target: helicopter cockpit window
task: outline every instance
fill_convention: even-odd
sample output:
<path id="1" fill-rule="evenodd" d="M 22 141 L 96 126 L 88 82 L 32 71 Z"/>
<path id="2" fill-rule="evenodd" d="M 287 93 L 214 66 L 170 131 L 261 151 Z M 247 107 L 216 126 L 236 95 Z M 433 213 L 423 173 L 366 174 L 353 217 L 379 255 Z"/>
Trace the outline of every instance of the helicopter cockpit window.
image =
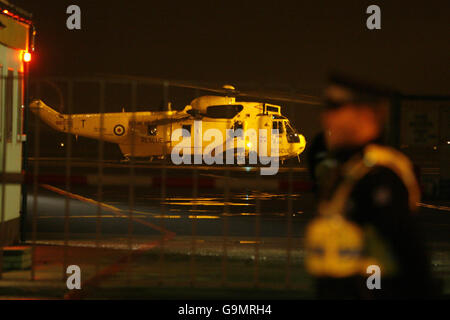
<path id="1" fill-rule="evenodd" d="M 273 121 L 273 124 L 272 129 L 274 130 L 278 129 L 279 133 L 280 134 L 284 133 L 284 129 L 283 122 L 281 121 Z"/>
<path id="2" fill-rule="evenodd" d="M 148 125 L 147 128 L 147 134 L 151 136 L 155 136 L 157 133 L 157 126 L 155 125 Z"/>
<path id="3" fill-rule="evenodd" d="M 266 106 L 266 111 L 275 112 L 279 113 L 280 112 L 280 108 L 278 107 L 270 106 Z"/>
<path id="4" fill-rule="evenodd" d="M 273 121 L 272 125 L 272 129 L 274 130 L 278 129 L 278 121 Z"/>
<path id="5" fill-rule="evenodd" d="M 206 116 L 212 118 L 220 118 L 231 119 L 235 117 L 238 113 L 242 111 L 243 107 L 242 105 L 219 105 L 215 106 L 209 106 L 206 111 Z"/>
<path id="6" fill-rule="evenodd" d="M 284 123 L 281 121 L 279 122 L 279 126 L 278 130 L 279 128 L 279 133 L 282 134 L 284 133 Z"/>
<path id="7" fill-rule="evenodd" d="M 286 127 L 287 139 L 288 143 L 298 143 L 300 142 L 300 138 L 299 136 L 291 126 L 289 123 L 286 123 Z"/>
<path id="8" fill-rule="evenodd" d="M 190 137 L 191 135 L 191 125 L 183 125 L 182 128 L 183 130 L 184 128 L 182 136 L 185 137 Z M 187 134 L 186 132 L 187 130 Z"/>

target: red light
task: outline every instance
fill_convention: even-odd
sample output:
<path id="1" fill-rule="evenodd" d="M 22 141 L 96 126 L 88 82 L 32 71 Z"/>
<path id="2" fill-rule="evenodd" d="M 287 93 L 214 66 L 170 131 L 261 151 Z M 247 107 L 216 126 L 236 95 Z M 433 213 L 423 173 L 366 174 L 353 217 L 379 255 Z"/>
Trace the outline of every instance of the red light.
<path id="1" fill-rule="evenodd" d="M 31 53 L 28 52 L 24 52 L 23 57 L 24 62 L 30 62 L 31 60 Z"/>
<path id="2" fill-rule="evenodd" d="M 30 25 L 33 23 L 31 21 L 17 15 L 13 13 L 6 9 L 3 10 L 2 11 L 0 7 L 1 14 L 2 13 L 9 16 L 10 17 L 19 21 L 24 22 Z"/>

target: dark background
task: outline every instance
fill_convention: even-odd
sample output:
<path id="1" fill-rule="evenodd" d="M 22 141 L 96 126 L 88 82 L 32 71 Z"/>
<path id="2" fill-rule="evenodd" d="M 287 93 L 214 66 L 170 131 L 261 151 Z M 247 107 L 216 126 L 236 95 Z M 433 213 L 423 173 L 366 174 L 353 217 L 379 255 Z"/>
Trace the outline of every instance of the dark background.
<path id="1" fill-rule="evenodd" d="M 150 1 L 123 0 L 115 1 L 93 0 L 84 1 L 12 0 L 17 5 L 33 13 L 37 32 L 36 52 L 33 58 L 32 73 L 39 75 L 89 75 L 99 72 L 144 75 L 181 80 L 274 83 L 293 85 L 306 93 L 320 94 L 330 70 L 344 71 L 349 74 L 391 85 L 407 93 L 450 94 L 450 42 L 450 1 L 291 1 Z M 79 32 L 66 29 L 66 9 L 71 3 L 81 6 L 82 28 Z M 373 31 L 366 29 L 366 7 L 371 4 L 378 4 L 381 8 L 382 29 Z"/>
<path id="2" fill-rule="evenodd" d="M 391 86 L 407 94 L 450 94 L 450 25 L 448 19 L 450 11 L 450 1 L 275 1 L 115 1 L 93 0 L 84 1 L 14 0 L 13 3 L 32 13 L 37 32 L 36 47 L 30 67 L 31 76 L 93 76 L 99 74 L 128 74 L 205 83 L 216 87 L 230 82 L 239 89 L 271 89 L 291 91 L 320 96 L 331 71 L 343 72 L 349 75 Z M 67 110 L 67 104 L 62 106 L 52 86 L 44 86 L 38 97 L 54 108 L 69 113 L 100 112 L 98 86 L 78 83 L 74 89 L 73 110 Z M 320 129 L 320 109 L 316 106 L 281 103 L 282 111 L 309 142 Z M 105 94 L 105 112 L 130 111 L 130 86 L 108 85 Z M 156 111 L 163 107 L 163 87 L 140 87 L 138 89 L 137 111 Z M 67 136 L 41 124 L 41 155 L 65 155 L 65 149 L 58 146 Z M 195 97 L 206 92 L 170 87 L 170 99 L 174 109 L 181 109 Z M 79 137 L 73 144 L 73 155 L 96 157 L 98 141 Z M 366 8 L 371 4 L 378 4 L 381 9 L 381 30 L 367 30 L 366 25 Z M 81 7 L 81 30 L 67 30 L 66 25 L 66 9 L 71 3 Z M 117 146 L 106 144 L 106 153 L 115 159 L 122 157 Z M 36 123 L 32 116 L 30 120 L 30 134 Z M 65 95 L 66 88 L 58 83 Z"/>

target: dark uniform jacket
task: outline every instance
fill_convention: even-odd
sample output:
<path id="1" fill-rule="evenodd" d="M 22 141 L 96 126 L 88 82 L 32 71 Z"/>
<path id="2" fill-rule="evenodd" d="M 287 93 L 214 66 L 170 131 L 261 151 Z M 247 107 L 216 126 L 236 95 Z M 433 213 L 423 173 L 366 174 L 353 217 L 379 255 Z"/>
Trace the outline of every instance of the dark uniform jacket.
<path id="1" fill-rule="evenodd" d="M 381 289 L 368 289 L 366 283 L 367 276 L 357 275 L 343 278 L 321 277 L 317 279 L 317 290 L 320 298 L 348 298 L 373 299 L 384 298 L 388 299 L 401 298 L 426 298 L 431 296 L 432 292 L 431 288 L 430 265 L 425 246 L 418 228 L 415 214 L 411 212 L 408 194 L 408 190 L 400 177 L 392 170 L 384 166 L 375 166 L 357 182 L 352 190 L 345 206 L 345 217 L 364 229 L 373 228 L 386 245 L 390 256 L 396 265 L 397 270 L 393 276 L 381 276 Z M 321 187 L 320 196 L 323 200 L 331 196 L 342 179 L 340 172 L 341 165 L 363 152 L 363 147 L 353 149 L 341 150 L 333 155 L 338 164 L 326 186 Z"/>

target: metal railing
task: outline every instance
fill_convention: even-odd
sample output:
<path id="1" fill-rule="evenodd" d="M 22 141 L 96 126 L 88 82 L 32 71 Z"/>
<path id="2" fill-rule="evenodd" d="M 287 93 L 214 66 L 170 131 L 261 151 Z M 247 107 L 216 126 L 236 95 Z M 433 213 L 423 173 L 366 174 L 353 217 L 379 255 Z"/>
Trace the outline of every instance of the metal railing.
<path id="1" fill-rule="evenodd" d="M 62 248 L 61 259 L 55 261 L 61 265 L 61 285 L 67 278 L 66 268 L 75 261 L 71 255 L 75 247 L 94 247 L 100 256 L 102 251 L 111 244 L 111 235 L 106 234 L 106 212 L 127 220 L 126 232 L 114 235 L 112 242 L 119 245 L 120 254 L 114 261 L 104 262 L 89 255 L 79 263 L 92 262 L 96 267 L 89 277 L 83 281 L 83 292 L 68 292 L 67 298 L 83 297 L 89 287 L 96 287 L 105 280 L 124 272 L 126 286 L 136 285 L 135 273 L 146 273 L 145 267 L 138 259 L 149 252 L 157 252 L 156 264 L 157 276 L 153 286 L 171 284 L 169 272 L 173 265 L 171 243 L 176 238 L 168 223 L 173 217 L 168 199 L 171 188 L 178 189 L 182 185 L 191 191 L 192 207 L 179 215 L 183 218 L 189 218 L 190 225 L 175 225 L 186 234 L 189 228 L 189 244 L 183 244 L 175 252 L 188 257 L 188 287 L 207 286 L 227 287 L 239 283 L 243 286 L 258 288 L 281 284 L 286 289 L 293 289 L 293 277 L 295 241 L 293 222 L 294 208 L 294 174 L 305 175 L 305 168 L 290 166 L 280 169 L 285 189 L 282 195 L 285 208 L 278 208 L 284 215 L 285 234 L 278 239 L 277 256 L 283 251 L 281 264 L 285 266 L 282 279 L 279 275 L 268 283 L 262 274 L 263 249 L 267 236 L 262 234 L 262 228 L 266 230 L 271 222 L 263 219 L 261 192 L 254 188 L 255 182 L 263 187 L 266 178 L 254 173 L 254 168 L 222 166 L 212 168 L 204 166 L 174 166 L 167 162 L 153 163 L 137 160 L 134 156 L 136 146 L 131 142 L 131 156 L 126 163 L 117 158 L 117 151 L 103 141 L 105 122 L 105 112 L 116 111 L 123 101 L 114 103 L 114 107 L 106 106 L 109 100 L 107 93 L 111 86 L 121 86 L 120 93 L 129 90 L 127 108 L 132 114 L 130 120 L 135 121 L 136 112 L 146 110 L 138 107 L 140 92 L 146 93 L 146 87 L 135 81 L 129 80 L 92 78 L 78 79 L 53 78 L 49 79 L 30 79 L 28 96 L 46 100 L 50 106 L 56 105 L 69 117 L 67 133 L 57 133 L 43 124 L 39 117 L 40 108 L 34 117 L 26 107 L 25 123 L 28 140 L 24 148 L 26 161 L 24 165 L 22 215 L 24 224 L 22 240 L 32 248 L 32 258 L 29 279 L 38 283 L 40 268 L 39 247 L 51 244 Z M 235 239 L 230 233 L 230 222 L 236 214 L 232 209 L 235 186 L 231 183 L 252 181 L 251 186 L 242 188 L 248 193 L 253 192 L 254 212 L 248 214 L 253 220 L 250 224 L 245 217 L 245 223 L 252 226 L 242 241 L 245 251 L 242 255 L 246 265 L 251 261 L 252 275 L 241 281 L 233 281 L 237 270 L 232 270 L 230 253 Z M 221 188 L 215 195 L 223 205 L 220 213 L 214 212 L 221 222 L 221 227 L 215 230 L 212 252 L 218 257 L 214 274 L 219 273 L 217 277 L 205 277 L 212 280 L 204 281 L 208 261 L 205 265 L 199 225 L 204 228 L 202 216 L 208 216 L 208 210 L 200 212 L 202 192 L 210 192 L 209 186 L 217 180 L 221 181 Z M 96 151 L 92 150 L 93 142 L 79 141 L 74 149 L 71 114 L 75 113 L 99 113 L 99 133 Z M 81 224 L 76 221 L 73 205 L 74 199 L 96 206 L 94 232 L 80 236 L 73 230 L 79 230 Z M 160 200 L 156 210 L 158 214 L 142 213 L 136 195 L 136 191 L 159 189 Z M 48 191 L 64 199 L 62 230 L 58 229 L 61 225 L 55 222 L 53 231 L 51 226 L 40 227 L 42 222 L 50 220 L 46 212 L 62 209 L 54 200 L 48 200 Z M 126 203 L 121 200 L 112 205 L 111 197 L 105 197 L 105 192 L 113 190 L 118 185 L 117 194 L 127 192 Z M 169 104 L 170 83 L 164 81 L 160 85 L 164 107 Z M 183 99 L 187 102 L 200 94 L 198 90 L 185 91 Z M 145 232 L 136 232 L 138 225 L 150 228 L 152 232 L 147 241 Z M 98 101 L 96 110 L 80 109 L 79 105 L 92 106 L 94 100 Z M 134 141 L 135 132 L 130 130 L 130 140 Z M 83 151 L 82 146 L 84 142 L 91 149 Z M 282 185 L 275 177 L 271 183 Z M 5 164 L 6 152 L 4 148 L 2 157 Z M 155 224 L 149 217 L 158 216 Z M 155 241 L 155 231 L 161 233 Z M 4 210 L 2 205 L 2 223 L 4 220 Z M 1 204 L 5 203 L 4 190 Z M 85 227 L 91 230 L 91 225 Z"/>
<path id="2" fill-rule="evenodd" d="M 306 170 L 301 164 L 289 164 L 279 168 L 277 176 L 260 176 L 258 167 L 242 166 L 173 165 L 170 161 L 151 161 L 134 158 L 137 146 L 133 144 L 136 131 L 130 130 L 131 147 L 129 159 L 125 161 L 117 146 L 103 140 L 107 112 L 120 112 L 124 108 L 131 113 L 127 122 L 135 123 L 137 111 L 162 111 L 171 101 L 178 110 L 206 91 L 172 87 L 168 81 L 142 83 L 134 79 L 104 78 L 45 78 L 30 79 L 26 92 L 27 99 L 23 127 L 28 141 L 23 142 L 20 129 L 5 125 L 6 116 L 2 109 L 1 136 L 1 166 L 0 277 L 7 285 L 20 287 L 27 283 L 55 288 L 54 296 L 67 298 L 126 297 L 135 289 L 170 288 L 267 288 L 291 292 L 298 289 L 311 298 L 310 280 L 302 267 L 303 251 L 301 240 L 305 223 L 314 213 L 315 203 L 311 193 L 304 193 L 311 188 Z M 15 273 L 5 272 L 4 246 L 10 233 L 7 218 L 8 187 L 19 184 L 21 188 L 20 215 L 21 244 L 31 247 L 31 268 Z M 68 116 L 68 132 L 60 133 L 43 124 L 38 115 L 32 115 L 29 108 L 32 98 L 38 98 Z M 73 136 L 71 117 L 74 113 L 98 113 L 98 140 Z M 82 291 L 66 290 L 67 266 L 77 264 L 82 266 Z M 8 153 L 12 145 L 19 146 L 23 143 L 23 172 L 8 170 L 8 164 L 22 161 L 18 152 L 14 158 Z M 448 275 L 448 250 L 439 248 L 433 251 L 438 252 L 442 277 Z M 21 138 L 6 140 L 11 127 Z M 440 169 L 428 169 L 424 174 L 440 176 Z M 19 114 L 12 111 L 7 116 L 19 120 Z M 159 297 L 152 291 L 139 297 Z M 296 115 L 292 103 L 287 115 Z M 296 201 L 300 196 L 304 199 L 301 205 Z M 449 210 L 444 205 L 437 210 Z M 175 290 L 171 297 L 179 297 Z M 421 207 L 432 208 L 428 203 Z"/>

